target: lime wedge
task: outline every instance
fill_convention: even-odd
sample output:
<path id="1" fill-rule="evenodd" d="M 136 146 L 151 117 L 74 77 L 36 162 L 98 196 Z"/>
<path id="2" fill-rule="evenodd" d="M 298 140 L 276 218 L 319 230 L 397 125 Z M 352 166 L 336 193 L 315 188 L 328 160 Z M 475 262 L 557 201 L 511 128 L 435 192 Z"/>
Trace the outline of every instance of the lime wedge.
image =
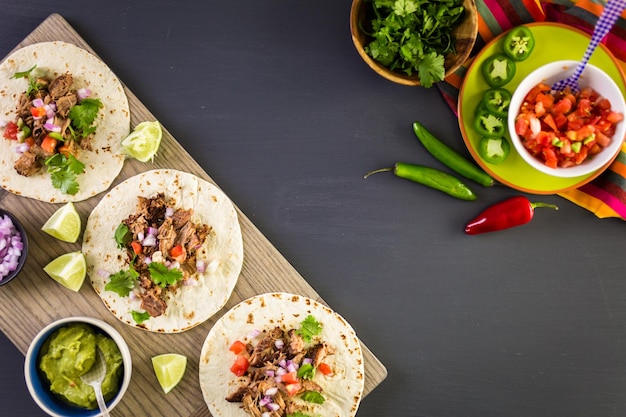
<path id="1" fill-rule="evenodd" d="M 81 219 L 72 202 L 68 202 L 54 213 L 52 215 L 41 228 L 41 230 L 60 240 L 73 243 L 77 241 L 81 231 Z"/>
<path id="2" fill-rule="evenodd" d="M 152 360 L 153 367 L 158 381 L 163 390 L 166 394 L 172 390 L 182 379 L 186 370 L 187 358 L 183 355 L 172 353 L 166 353 L 153 357 Z"/>
<path id="3" fill-rule="evenodd" d="M 64 254 L 54 259 L 44 267 L 44 271 L 51 277 L 65 287 L 78 293 L 86 277 L 86 263 L 85 258 L 82 252 L 78 251 Z"/>
<path id="4" fill-rule="evenodd" d="M 162 134 L 162 129 L 160 123 L 157 121 L 146 121 L 138 124 L 135 128 L 126 138 L 122 140 L 121 144 L 124 150 L 127 155 L 142 162 L 146 162 L 153 159 L 160 145 Z"/>

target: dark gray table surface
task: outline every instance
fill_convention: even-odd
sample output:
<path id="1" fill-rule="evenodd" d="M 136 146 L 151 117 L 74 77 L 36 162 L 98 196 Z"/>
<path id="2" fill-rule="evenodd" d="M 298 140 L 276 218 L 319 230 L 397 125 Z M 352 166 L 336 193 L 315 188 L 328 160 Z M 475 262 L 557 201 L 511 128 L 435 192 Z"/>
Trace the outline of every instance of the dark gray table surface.
<path id="1" fill-rule="evenodd" d="M 463 202 L 433 190 L 384 174 L 364 179 L 364 173 L 400 160 L 439 167 L 415 139 L 410 125 L 416 119 L 467 156 L 456 119 L 436 90 L 395 85 L 373 73 L 356 54 L 349 33 L 350 0 L 185 1 L 0 1 L 0 52 L 3 57 L 51 13 L 60 12 L 328 303 L 351 323 L 360 337 L 389 370 L 389 377 L 362 402 L 358 417 L 467 416 L 599 417 L 626 416 L 626 224 L 616 219 L 603 220 L 557 196 L 538 196 L 533 199 L 557 203 L 560 211 L 542 210 L 529 225 L 498 233 L 471 237 L 463 233 L 464 223 L 489 204 L 520 192 L 503 187 L 487 189 L 476 186 L 478 202 Z M 10 416 L 41 416 L 28 394 L 22 375 L 23 357 L 4 336 L 0 336 L 0 414 Z"/>

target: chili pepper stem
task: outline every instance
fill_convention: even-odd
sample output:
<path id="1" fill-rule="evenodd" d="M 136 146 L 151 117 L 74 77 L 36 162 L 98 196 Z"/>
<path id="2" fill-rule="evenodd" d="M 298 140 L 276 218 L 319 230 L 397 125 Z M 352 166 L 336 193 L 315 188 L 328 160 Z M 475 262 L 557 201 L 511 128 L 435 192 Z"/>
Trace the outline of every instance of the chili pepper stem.
<path id="1" fill-rule="evenodd" d="M 558 210 L 558 206 L 552 204 L 540 202 L 531 202 L 530 204 L 533 209 L 542 207 L 551 208 L 555 210 Z"/>
<path id="2" fill-rule="evenodd" d="M 377 169 L 369 172 L 364 175 L 364 178 L 368 178 L 371 175 L 382 172 L 389 172 L 394 170 L 394 168 L 392 167 L 387 167 L 385 168 Z"/>

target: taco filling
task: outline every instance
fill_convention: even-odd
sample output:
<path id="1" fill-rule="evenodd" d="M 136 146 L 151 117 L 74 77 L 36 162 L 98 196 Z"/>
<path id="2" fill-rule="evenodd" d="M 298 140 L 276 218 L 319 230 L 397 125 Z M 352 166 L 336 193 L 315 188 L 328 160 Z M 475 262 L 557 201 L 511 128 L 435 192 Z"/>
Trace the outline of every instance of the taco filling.
<path id="1" fill-rule="evenodd" d="M 45 168 L 50 175 L 53 187 L 59 189 L 65 194 L 75 195 L 80 189 L 76 177 L 84 172 L 85 164 L 79 160 L 81 152 L 92 151 L 92 138 L 96 130 L 95 121 L 99 111 L 104 106 L 99 98 L 90 98 L 91 92 L 86 88 L 75 89 L 72 74 L 67 72 L 55 77 L 35 75 L 36 65 L 25 71 L 15 73 L 13 79 L 25 78 L 29 81 L 27 90 L 20 95 L 17 103 L 15 119 L 6 124 L 3 136 L 6 140 L 15 141 L 16 160 L 13 166 L 18 175 L 29 177 L 39 173 Z"/>
<path id="2" fill-rule="evenodd" d="M 197 259 L 197 250 L 203 246 L 212 229 L 209 225 L 192 222 L 193 209 L 173 208 L 177 205 L 175 199 L 166 197 L 164 193 L 158 193 L 150 199 L 139 195 L 136 211 L 123 220 L 115 230 L 115 239 L 118 247 L 124 250 L 128 267 L 110 276 L 110 281 L 103 287 L 107 291 L 112 291 L 121 296 L 141 299 L 141 308 L 145 311 L 133 311 L 133 318 L 137 323 L 166 314 L 168 294 L 176 292 L 180 285 L 196 285 L 193 275 L 197 272 L 203 272 L 206 267 L 204 261 Z"/>
<path id="3" fill-rule="evenodd" d="M 233 403 L 241 403 L 241 408 L 247 413 L 255 417 L 268 416 L 279 416 L 284 417 L 297 416 L 308 417 L 309 404 L 323 404 L 326 400 L 322 386 L 313 380 L 317 372 L 324 377 L 333 375 L 331 355 L 335 354 L 335 349 L 320 338 L 321 324 L 310 314 L 301 324 L 299 328 L 284 329 L 278 326 L 261 331 L 255 331 L 245 339 L 252 339 L 245 343 L 240 340 L 235 341 L 228 349 L 237 356 L 229 370 L 240 378 L 240 386 L 226 397 L 226 401 Z"/>

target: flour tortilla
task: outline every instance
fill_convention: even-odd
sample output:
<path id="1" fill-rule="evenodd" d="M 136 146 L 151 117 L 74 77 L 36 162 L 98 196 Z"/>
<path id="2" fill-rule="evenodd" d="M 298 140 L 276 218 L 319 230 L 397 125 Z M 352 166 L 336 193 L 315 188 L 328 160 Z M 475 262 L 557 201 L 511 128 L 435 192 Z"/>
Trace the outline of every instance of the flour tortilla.
<path id="1" fill-rule="evenodd" d="M 233 342 L 243 339 L 254 331 L 269 329 L 278 326 L 286 329 L 299 328 L 302 321 L 309 315 L 313 315 L 323 328 L 320 338 L 336 349 L 335 354 L 328 357 L 336 373 L 328 378 L 317 372 L 313 380 L 323 387 L 323 394 L 327 401 L 322 405 L 307 404 L 314 409 L 306 413 L 313 416 L 336 417 L 355 417 L 362 396 L 364 385 L 364 362 L 360 343 L 352 327 L 337 313 L 316 301 L 303 296 L 285 293 L 269 293 L 256 296 L 241 302 L 220 318 L 210 331 L 202 347 L 199 365 L 199 379 L 204 398 L 213 417 L 251 417 L 240 408 L 241 404 L 228 402 L 224 399 L 240 385 L 239 379 L 229 370 L 236 357 L 229 349 Z"/>
<path id="2" fill-rule="evenodd" d="M 28 82 L 25 78 L 13 79 L 14 73 L 25 71 L 36 65 L 33 75 L 46 76 L 53 78 L 66 72 L 72 73 L 73 79 L 72 89 L 87 88 L 92 92 L 92 98 L 99 98 L 103 104 L 96 120 L 97 129 L 92 140 L 93 151 L 82 151 L 77 158 L 85 164 L 85 172 L 77 177 L 79 192 L 73 195 L 65 194 L 52 186 L 50 177 L 45 170 L 35 175 L 27 177 L 19 175 L 13 167 L 18 155 L 15 151 L 15 142 L 0 137 L 0 186 L 11 193 L 51 203 L 59 203 L 84 200 L 108 189 L 123 167 L 125 157 L 120 142 L 130 133 L 130 114 L 128 100 L 121 83 L 107 65 L 87 51 L 69 43 L 54 41 L 33 44 L 19 49 L 6 58 L 0 65 L 0 121 L 13 121 L 16 116 L 16 108 L 20 95 L 27 90 Z"/>
<path id="3" fill-rule="evenodd" d="M 189 173 L 168 169 L 149 171 L 139 174 L 124 181 L 105 194 L 88 218 L 84 234 L 82 250 L 86 257 L 90 282 L 105 304 L 116 317 L 128 325 L 154 332 L 172 333 L 185 331 L 207 320 L 226 304 L 238 279 L 243 264 L 243 242 L 237 214 L 232 203 L 222 191 L 212 184 Z M 176 208 L 193 209 L 192 222 L 205 224 L 213 228 L 202 247 L 197 250 L 197 260 L 206 260 L 208 267 L 204 273 L 197 272 L 194 276 L 197 281 L 197 286 L 181 286 L 173 292 L 168 293 L 166 313 L 160 316 L 151 318 L 138 325 L 133 319 L 132 311 L 142 312 L 141 300 L 122 297 L 114 292 L 104 290 L 109 278 L 103 271 L 113 274 L 128 268 L 124 251 L 118 248 L 114 237 L 115 231 L 122 221 L 136 211 L 138 196 L 150 198 L 163 191 L 166 198 L 175 198 Z"/>

